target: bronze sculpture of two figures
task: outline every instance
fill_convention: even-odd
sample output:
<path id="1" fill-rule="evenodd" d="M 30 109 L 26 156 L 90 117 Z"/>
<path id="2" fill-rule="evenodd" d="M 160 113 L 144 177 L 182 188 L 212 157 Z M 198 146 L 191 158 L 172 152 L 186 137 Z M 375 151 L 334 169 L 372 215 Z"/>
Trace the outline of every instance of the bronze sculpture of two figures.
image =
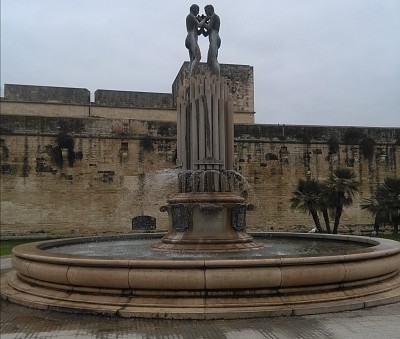
<path id="1" fill-rule="evenodd" d="M 209 36 L 209 48 L 208 52 L 207 63 L 212 73 L 218 76 L 220 75 L 220 67 L 217 60 L 218 54 L 218 50 L 221 44 L 221 40 L 219 36 L 220 22 L 220 18 L 214 11 L 214 7 L 210 5 L 205 6 L 205 15 L 199 15 L 199 5 L 193 4 L 190 8 L 190 12 L 186 18 L 187 36 L 185 41 L 185 45 L 189 52 L 190 61 L 189 66 L 189 75 L 193 74 L 199 63 L 201 58 L 201 54 L 198 42 L 198 36 L 202 34 L 206 37 Z"/>

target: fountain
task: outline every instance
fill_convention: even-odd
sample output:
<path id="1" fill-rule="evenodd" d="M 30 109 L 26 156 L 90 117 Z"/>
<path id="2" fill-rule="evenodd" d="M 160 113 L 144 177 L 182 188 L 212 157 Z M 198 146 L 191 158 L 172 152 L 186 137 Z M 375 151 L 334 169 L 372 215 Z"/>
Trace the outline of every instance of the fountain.
<path id="1" fill-rule="evenodd" d="M 117 236 L 66 239 L 25 244 L 14 248 L 12 262 L 14 270 L 1 277 L 1 296 L 7 300 L 32 307 L 66 311 L 118 315 L 124 317 L 174 318 L 197 319 L 284 316 L 351 310 L 400 301 L 400 246 L 398 242 L 383 239 L 319 234 L 267 233 L 247 234 L 246 229 L 246 212 L 252 208 L 239 193 L 240 178 L 233 170 L 233 107 L 229 91 L 216 63 L 218 44 L 219 18 L 208 5 L 205 17 L 198 17 L 198 8 L 192 6 L 187 20 L 188 32 L 187 44 L 191 60 L 187 75 L 180 87 L 177 108 L 178 118 L 177 157 L 179 193 L 169 199 L 161 209 L 169 214 L 168 232 L 164 234 L 140 234 Z M 211 70 L 205 74 L 198 72 L 197 34 L 201 32 L 210 37 L 209 65 Z"/>

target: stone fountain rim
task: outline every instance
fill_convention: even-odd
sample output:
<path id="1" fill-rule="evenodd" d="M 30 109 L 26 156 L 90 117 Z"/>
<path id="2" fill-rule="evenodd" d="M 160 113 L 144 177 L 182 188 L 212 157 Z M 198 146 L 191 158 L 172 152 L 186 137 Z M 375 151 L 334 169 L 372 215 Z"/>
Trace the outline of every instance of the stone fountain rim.
<path id="1" fill-rule="evenodd" d="M 348 254 L 317 256 L 304 256 L 300 257 L 288 256 L 266 257 L 262 258 L 234 259 L 203 258 L 199 259 L 189 258 L 184 259 L 168 258 L 157 258 L 139 257 L 135 258 L 95 256 L 87 256 L 50 252 L 45 250 L 53 247 L 76 243 L 117 240 L 131 240 L 149 238 L 159 238 L 166 233 L 141 233 L 122 235 L 71 238 L 34 242 L 16 246 L 13 250 L 13 256 L 34 261 L 59 264 L 78 265 L 84 264 L 107 267 L 111 266 L 116 267 L 177 267 L 242 267 L 244 264 L 249 267 L 287 266 L 301 264 L 353 262 L 368 259 L 380 258 L 400 254 L 400 244 L 392 240 L 377 238 L 369 238 L 361 236 L 299 233 L 273 232 L 256 232 L 251 234 L 256 238 L 260 237 L 283 238 L 319 240 L 332 240 L 373 245 L 369 247 L 365 247 Z"/>
<path id="2" fill-rule="evenodd" d="M 120 239 L 124 236 L 87 237 L 28 243 L 14 248 L 12 262 L 14 270 L 1 276 L 1 297 L 10 301 L 35 308 L 72 312 L 80 312 L 131 317 L 190 319 L 212 319 L 245 318 L 324 313 L 365 308 L 400 301 L 400 243 L 385 239 L 317 234 L 256 233 L 261 236 L 319 239 L 336 239 L 371 244 L 370 252 L 321 257 L 303 257 L 229 260 L 211 259 L 131 259 L 88 257 L 52 253 L 39 248 L 63 242 L 93 239 Z M 130 234 L 129 238 L 160 238 L 162 234 Z"/>

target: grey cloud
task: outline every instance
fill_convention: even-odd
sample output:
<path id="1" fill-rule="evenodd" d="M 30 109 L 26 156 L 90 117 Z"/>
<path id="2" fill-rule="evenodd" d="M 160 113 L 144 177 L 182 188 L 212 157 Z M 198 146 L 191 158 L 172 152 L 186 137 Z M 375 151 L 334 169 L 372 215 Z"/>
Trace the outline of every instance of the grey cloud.
<path id="1" fill-rule="evenodd" d="M 256 122 L 263 123 L 400 126 L 400 40 L 398 36 L 400 29 L 400 2 L 396 0 L 296 0 L 278 1 L 253 0 L 245 3 L 226 0 L 216 0 L 213 4 L 217 13 L 221 16 L 221 31 L 222 43 L 219 60 L 224 63 L 252 64 L 255 70 Z M 1 2 L 1 83 L 11 83 L 85 87 L 93 91 L 99 88 L 163 92 L 168 92 L 178 70 L 188 56 L 184 45 L 185 33 L 185 20 L 190 4 L 179 1 L 145 0 L 127 1 L 64 0 L 56 1 L 6 0 Z M 204 62 L 207 54 L 207 39 L 200 38 Z M 201 9 L 207 4 L 198 2 Z"/>

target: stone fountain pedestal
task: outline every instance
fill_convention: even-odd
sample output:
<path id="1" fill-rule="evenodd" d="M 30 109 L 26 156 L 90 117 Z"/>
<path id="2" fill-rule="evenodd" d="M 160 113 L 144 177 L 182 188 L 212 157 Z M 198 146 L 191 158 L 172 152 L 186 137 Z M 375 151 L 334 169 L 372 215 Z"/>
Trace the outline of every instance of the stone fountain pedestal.
<path id="1" fill-rule="evenodd" d="M 260 248 L 262 245 L 254 241 L 252 237 L 245 231 L 246 223 L 246 212 L 248 207 L 245 203 L 245 199 L 234 193 L 228 192 L 208 192 L 198 193 L 181 193 L 168 200 L 168 206 L 165 206 L 161 209 L 169 212 L 169 225 L 168 234 L 162 238 L 160 243 L 156 244 L 153 248 L 164 250 L 197 251 L 203 251 L 220 252 L 246 250 Z"/>
<path id="2" fill-rule="evenodd" d="M 177 167 L 182 170 L 179 176 L 179 194 L 169 199 L 168 205 L 162 207 L 160 211 L 167 211 L 169 215 L 168 234 L 154 248 L 161 250 L 199 251 L 234 251 L 254 249 L 261 247 L 246 231 L 246 212 L 249 208 L 244 199 L 238 192 L 240 186 L 241 176 L 233 170 L 234 144 L 233 103 L 229 96 L 229 91 L 224 79 L 211 74 L 201 74 L 195 77 L 186 77 L 179 89 L 179 95 L 177 99 Z"/>

